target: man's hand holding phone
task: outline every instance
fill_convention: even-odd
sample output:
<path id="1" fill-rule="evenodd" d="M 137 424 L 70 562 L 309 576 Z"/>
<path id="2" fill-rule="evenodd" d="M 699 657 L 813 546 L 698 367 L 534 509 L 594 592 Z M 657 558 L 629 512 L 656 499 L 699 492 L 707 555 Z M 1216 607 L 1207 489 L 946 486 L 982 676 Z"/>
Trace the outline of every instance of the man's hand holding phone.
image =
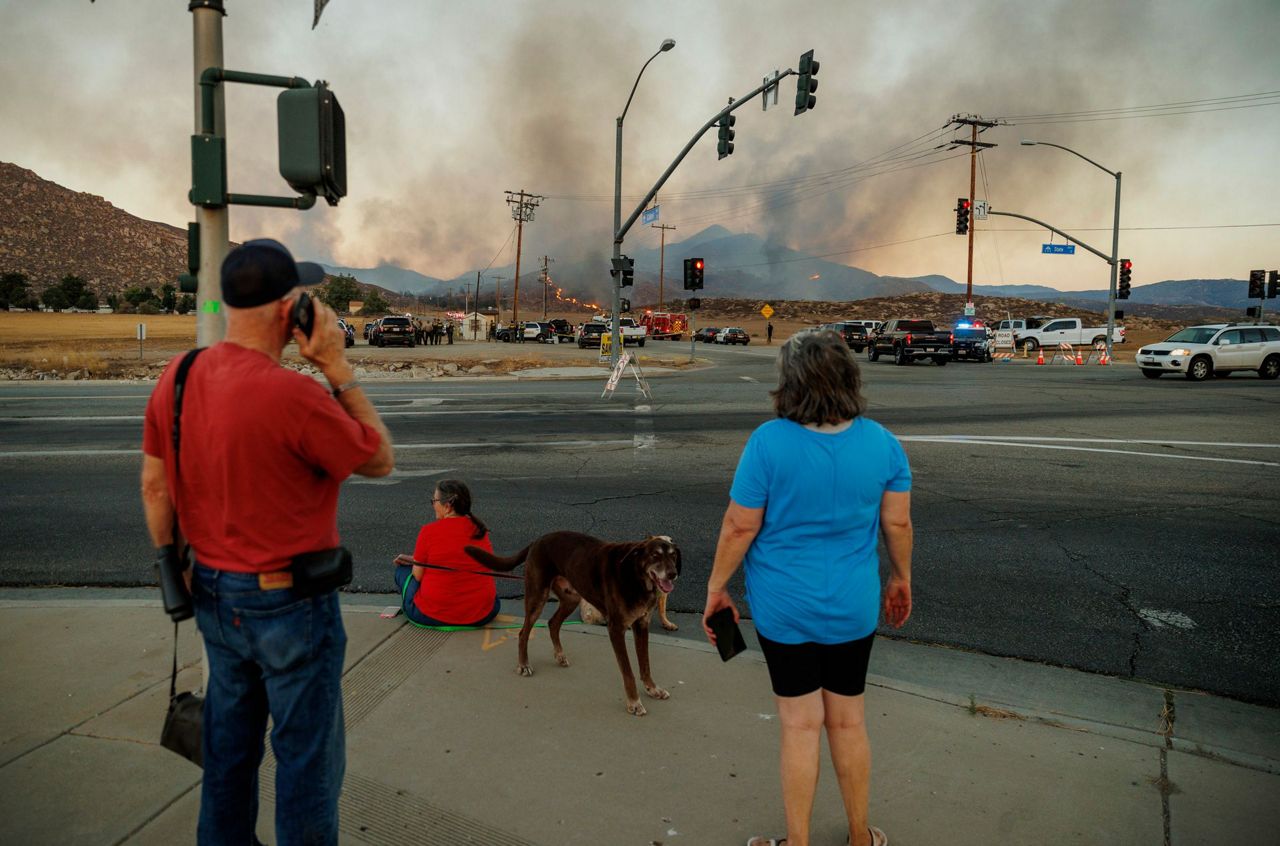
<path id="1" fill-rule="evenodd" d="M 297 344 L 301 355 L 328 376 L 330 368 L 339 365 L 346 367 L 345 352 L 345 341 L 342 330 L 338 325 L 336 313 L 326 305 L 315 298 L 311 298 L 304 292 L 301 296 L 308 296 L 313 310 L 312 330 L 309 338 L 295 322 L 292 328 L 292 335 Z"/>

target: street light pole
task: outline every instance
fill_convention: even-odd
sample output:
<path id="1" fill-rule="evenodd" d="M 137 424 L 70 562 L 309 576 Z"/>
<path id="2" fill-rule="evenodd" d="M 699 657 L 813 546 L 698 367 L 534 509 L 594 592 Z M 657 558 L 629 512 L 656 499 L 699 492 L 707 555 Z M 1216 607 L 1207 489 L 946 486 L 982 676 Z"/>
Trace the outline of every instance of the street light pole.
<path id="1" fill-rule="evenodd" d="M 1073 154 L 1112 176 L 1115 180 L 1115 194 L 1112 247 L 1109 261 L 1110 269 L 1105 346 L 1108 361 L 1112 359 L 1115 318 L 1115 303 L 1117 290 L 1118 258 L 1118 239 L 1120 219 L 1122 173 L 1108 169 L 1097 162 L 1070 148 L 1055 143 L 1023 139 L 1020 143 L 1025 146 L 1051 146 Z"/>
<path id="2" fill-rule="evenodd" d="M 611 367 L 616 366 L 620 354 L 621 342 L 619 321 L 621 305 L 621 272 L 616 269 L 620 267 L 622 241 L 621 230 L 622 159 L 623 131 L 624 120 L 641 77 L 648 66 L 660 53 L 670 51 L 675 45 L 674 39 L 665 39 L 658 50 L 645 62 L 636 78 L 635 82 L 622 112 L 616 119 L 615 170 L 615 184 L 612 257 L 615 270 L 612 287 L 611 344 L 610 361 Z"/>

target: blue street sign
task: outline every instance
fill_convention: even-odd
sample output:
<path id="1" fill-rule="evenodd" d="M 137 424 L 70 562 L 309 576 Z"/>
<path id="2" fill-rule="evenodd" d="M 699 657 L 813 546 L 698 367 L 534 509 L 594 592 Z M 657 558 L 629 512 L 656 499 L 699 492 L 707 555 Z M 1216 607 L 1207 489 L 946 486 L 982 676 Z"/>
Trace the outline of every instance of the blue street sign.
<path id="1" fill-rule="evenodd" d="M 1042 253 L 1047 254 L 1057 254 L 1074 255 L 1075 251 L 1075 245 L 1071 244 L 1042 244 Z"/>
<path id="2" fill-rule="evenodd" d="M 649 224 L 658 221 L 659 217 L 659 210 L 660 206 L 655 206 L 642 212 L 642 224 Z"/>

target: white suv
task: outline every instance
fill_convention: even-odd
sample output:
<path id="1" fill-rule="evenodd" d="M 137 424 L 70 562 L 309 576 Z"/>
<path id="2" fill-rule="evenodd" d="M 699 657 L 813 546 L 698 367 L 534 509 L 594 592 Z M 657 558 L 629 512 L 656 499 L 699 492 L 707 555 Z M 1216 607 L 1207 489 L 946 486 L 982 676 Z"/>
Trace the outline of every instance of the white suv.
<path id="1" fill-rule="evenodd" d="M 1137 353 L 1136 361 L 1145 377 L 1155 379 L 1165 373 L 1181 373 L 1192 381 L 1202 381 L 1211 376 L 1224 377 L 1235 371 L 1256 371 L 1262 379 L 1276 379 L 1280 374 L 1280 328 L 1265 325 L 1214 324 L 1184 328 L 1160 343 L 1143 346 Z"/>

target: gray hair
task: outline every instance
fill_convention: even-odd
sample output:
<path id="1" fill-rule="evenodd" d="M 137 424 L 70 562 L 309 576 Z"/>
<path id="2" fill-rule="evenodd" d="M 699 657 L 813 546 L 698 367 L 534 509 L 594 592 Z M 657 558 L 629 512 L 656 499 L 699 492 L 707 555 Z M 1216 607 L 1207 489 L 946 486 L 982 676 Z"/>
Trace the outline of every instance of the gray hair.
<path id="1" fill-rule="evenodd" d="M 835 331 L 827 329 L 809 329 L 794 334 L 783 344 L 778 357 L 779 385 L 771 393 L 777 415 L 802 424 L 834 424 L 853 419 L 864 413 L 867 404 L 861 392 L 862 382 L 859 367 L 843 338 Z"/>

